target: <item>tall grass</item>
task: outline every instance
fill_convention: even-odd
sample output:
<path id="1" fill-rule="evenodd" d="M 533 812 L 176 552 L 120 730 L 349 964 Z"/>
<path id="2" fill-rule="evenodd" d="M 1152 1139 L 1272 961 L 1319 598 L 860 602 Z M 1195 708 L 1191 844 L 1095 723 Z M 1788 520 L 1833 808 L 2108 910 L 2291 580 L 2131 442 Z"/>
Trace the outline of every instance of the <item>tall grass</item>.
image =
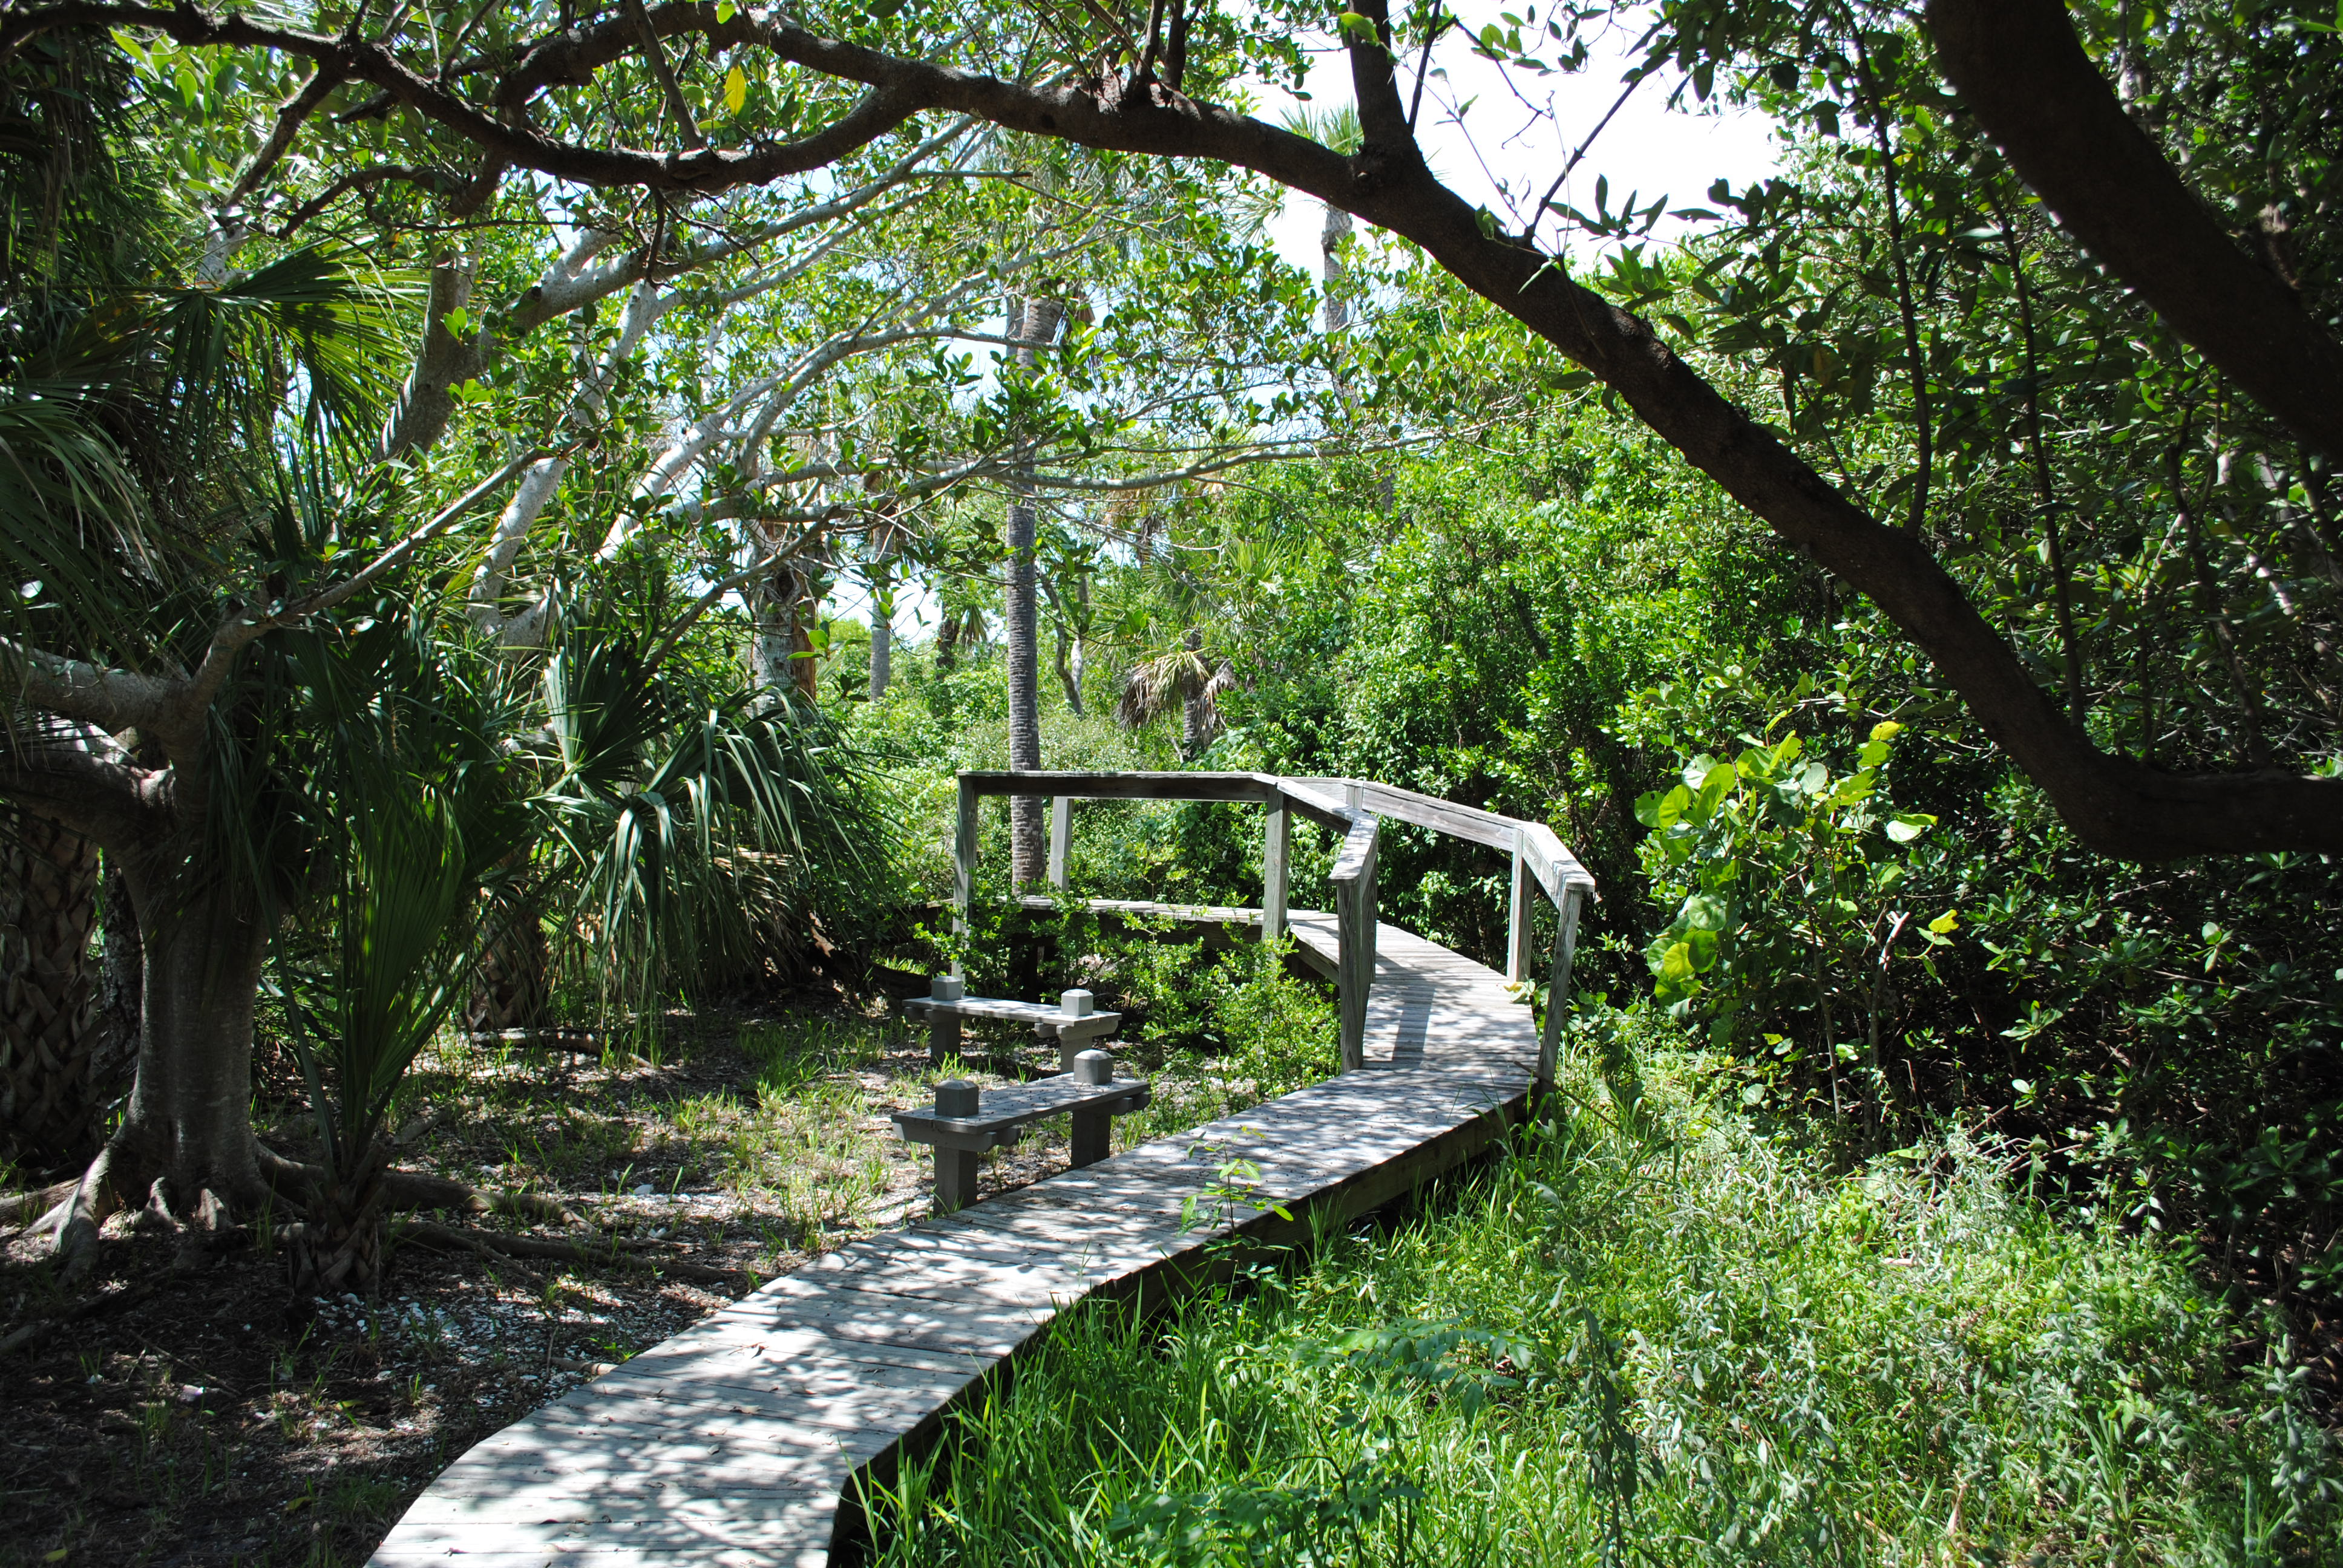
<path id="1" fill-rule="evenodd" d="M 2278 1563 L 2337 1560 L 2338 1469 L 2282 1337 L 2239 1320 L 2197 1286 L 2184 1252 L 2097 1217 L 2056 1216 L 2031 1201 L 1988 1151 L 1954 1133 L 1851 1173 L 1766 1135 L 1710 1091 L 1694 1059 L 1654 1053 L 1641 1081 L 1615 1053 L 1607 1081 L 1574 1074 L 1567 1114 L 1399 1227 L 1330 1237 L 1308 1264 L 1140 1324 L 1106 1307 L 1074 1312 L 1005 1391 L 963 1414 L 937 1459 L 912 1464 L 872 1506 L 878 1555 L 888 1563 Z"/>

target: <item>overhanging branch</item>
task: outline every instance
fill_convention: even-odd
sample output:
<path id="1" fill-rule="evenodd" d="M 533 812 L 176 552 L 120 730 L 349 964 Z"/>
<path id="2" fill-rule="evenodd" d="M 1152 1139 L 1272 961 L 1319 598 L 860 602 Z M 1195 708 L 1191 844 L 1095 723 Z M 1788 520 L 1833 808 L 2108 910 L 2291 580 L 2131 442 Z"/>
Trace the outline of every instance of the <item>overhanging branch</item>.
<path id="1" fill-rule="evenodd" d="M 2343 459 L 2343 349 L 2312 319 L 2288 285 L 2238 246 L 2123 108 L 2109 84 L 2084 52 L 2061 0 L 1927 0 L 1926 20 L 1945 74 L 2019 174 L 2077 239 L 2188 341 L 2302 441 L 2334 459 Z"/>

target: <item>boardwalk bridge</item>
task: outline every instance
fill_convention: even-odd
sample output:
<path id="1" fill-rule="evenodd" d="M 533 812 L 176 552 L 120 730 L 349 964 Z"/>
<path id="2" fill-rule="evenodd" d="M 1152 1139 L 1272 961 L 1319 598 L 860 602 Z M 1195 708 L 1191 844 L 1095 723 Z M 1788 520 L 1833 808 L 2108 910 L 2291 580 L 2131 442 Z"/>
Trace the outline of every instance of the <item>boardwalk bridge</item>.
<path id="1" fill-rule="evenodd" d="M 1064 890 L 1072 803 L 1082 799 L 1241 801 L 1264 808 L 1264 890 L 1258 909 L 1090 900 L 1095 911 L 1259 927 L 1266 940 L 1282 937 L 1338 986 L 1342 1075 L 1242 1112 L 827 1253 L 475 1445 L 418 1497 L 371 1559 L 376 1567 L 736 1568 L 826 1564 L 862 1525 L 853 1498 L 940 1432 L 946 1410 L 980 1391 L 1071 1305 L 1094 1295 L 1161 1303 L 1200 1287 L 1225 1262 L 1229 1236 L 1265 1245 L 1306 1241 L 1315 1225 L 1375 1210 L 1489 1147 L 1553 1078 L 1579 916 L 1594 880 L 1549 829 L 1370 781 L 1238 773 L 967 773 L 959 776 L 955 903 L 963 922 L 972 892 L 981 799 L 1013 795 L 1051 798 L 1050 880 Z M 1377 918 L 1377 840 L 1389 821 L 1432 829 L 1512 856 L 1507 970 L 1502 974 Z M 1288 909 L 1288 847 L 1294 816 L 1340 833 L 1331 911 Z M 1538 1031 L 1523 996 L 1535 968 L 1531 918 L 1540 899 L 1557 911 L 1544 972 L 1554 1001 Z M 1240 1201 L 1224 1193 L 1200 1226 L 1192 1201 L 1232 1159 L 1256 1171 Z"/>

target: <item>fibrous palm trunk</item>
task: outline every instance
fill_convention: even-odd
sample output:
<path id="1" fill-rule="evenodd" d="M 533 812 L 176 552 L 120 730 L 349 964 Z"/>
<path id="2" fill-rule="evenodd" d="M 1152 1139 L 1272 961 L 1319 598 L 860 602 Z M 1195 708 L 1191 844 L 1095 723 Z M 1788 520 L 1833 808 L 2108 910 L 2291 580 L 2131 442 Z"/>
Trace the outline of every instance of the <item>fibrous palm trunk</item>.
<path id="1" fill-rule="evenodd" d="M 384 1173 L 387 1152 L 378 1148 L 370 1151 L 355 1181 L 327 1180 L 311 1201 L 305 1221 L 288 1229 L 291 1288 L 297 1298 L 362 1292 L 370 1297 L 377 1294 L 385 1274 Z"/>
<path id="2" fill-rule="evenodd" d="M 98 1038 L 97 995 L 89 949 L 97 907 L 99 852 L 93 842 L 45 819 L 14 813 L 0 828 L 0 1151 L 20 1162 L 45 1170 L 89 1159 L 99 1133 L 99 1104 L 90 1072 L 90 1056 Z"/>
<path id="3" fill-rule="evenodd" d="M 805 577 L 791 567 L 781 564 L 751 587 L 749 595 L 755 618 L 750 650 L 751 684 L 778 695 L 793 689 L 808 701 L 816 698 L 818 672 L 808 618 L 812 607 Z"/>

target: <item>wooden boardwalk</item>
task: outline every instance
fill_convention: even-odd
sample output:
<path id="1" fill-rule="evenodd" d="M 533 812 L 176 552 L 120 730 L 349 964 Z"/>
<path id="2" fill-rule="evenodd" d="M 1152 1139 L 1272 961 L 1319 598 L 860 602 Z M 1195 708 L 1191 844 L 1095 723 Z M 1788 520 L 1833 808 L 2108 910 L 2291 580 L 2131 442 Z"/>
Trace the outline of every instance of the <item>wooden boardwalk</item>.
<path id="1" fill-rule="evenodd" d="M 1522 1111 L 1540 1050 L 1530 1015 L 1495 972 L 1401 929 L 1381 924 L 1368 1010 L 1367 1067 L 1212 1124 L 826 1254 L 476 1445 L 420 1495 L 373 1556 L 377 1568 L 468 1563 L 498 1568 L 820 1565 L 858 1528 L 856 1474 L 887 1475 L 900 1444 L 932 1439 L 949 1405 L 968 1394 L 1068 1306 L 1093 1294 L 1162 1300 L 1195 1286 L 1213 1265 L 1206 1243 L 1234 1230 L 1265 1243 L 1307 1239 L 1313 1211 L 1349 1217 L 1377 1208 L 1487 1147 Z M 1233 1158 L 1258 1167 L 1258 1186 L 1219 1223 L 1183 1231 L 1181 1211 Z M 1288 916 L 1297 942 L 1331 961 L 1337 950 L 1334 916 L 1298 910 Z M 1203 920 L 1259 911 L 1177 911 Z"/>

